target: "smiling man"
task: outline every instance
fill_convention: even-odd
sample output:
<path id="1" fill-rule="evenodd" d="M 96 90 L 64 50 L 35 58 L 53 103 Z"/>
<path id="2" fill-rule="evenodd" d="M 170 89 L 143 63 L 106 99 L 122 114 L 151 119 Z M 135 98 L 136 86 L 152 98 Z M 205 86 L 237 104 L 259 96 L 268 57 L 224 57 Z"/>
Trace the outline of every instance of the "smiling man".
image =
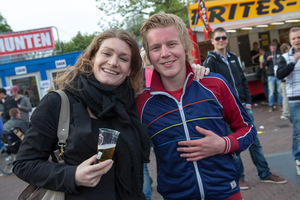
<path id="1" fill-rule="evenodd" d="M 296 172 L 300 177 L 300 27 L 292 27 L 289 34 L 290 43 L 293 47 L 286 53 L 285 53 L 280 57 L 278 65 L 277 77 L 280 79 L 286 78 L 286 87 L 289 104 L 290 114 L 290 120 L 293 125 L 293 143 L 292 152 L 295 158 L 296 162 Z"/>
<path id="2" fill-rule="evenodd" d="M 214 46 L 214 50 L 209 52 L 204 63 L 204 66 L 210 68 L 211 72 L 219 73 L 225 78 L 234 89 L 238 96 L 242 104 L 253 123 L 255 126 L 255 121 L 253 113 L 251 107 L 251 103 L 252 99 L 248 88 L 248 84 L 244 74 L 240 60 L 234 53 L 226 49 L 228 42 L 228 38 L 225 29 L 221 27 L 217 27 L 213 32 L 211 41 Z M 262 182 L 275 183 L 286 183 L 287 180 L 271 173 L 264 155 L 263 149 L 261 145 L 258 137 L 256 137 L 253 143 L 249 149 L 251 156 L 253 162 L 257 169 L 258 174 Z M 244 167 L 240 156 L 234 156 L 238 164 L 240 177 L 239 183 L 241 189 L 249 189 L 249 185 L 245 182 Z M 231 132 L 228 127 L 228 132 Z"/>
<path id="3" fill-rule="evenodd" d="M 233 90 L 223 77 L 217 74 L 211 73 L 199 81 L 193 79 L 194 75 L 190 63 L 192 46 L 187 29 L 182 19 L 172 14 L 158 13 L 149 18 L 143 25 L 140 32 L 144 49 L 154 69 L 150 87 L 137 97 L 138 113 L 143 123 L 147 124 L 149 134 L 153 142 L 154 148 L 158 158 L 159 167 L 158 176 L 158 192 L 167 200 L 179 200 L 183 199 L 194 200 L 215 199 L 242 200 L 238 183 L 238 168 L 230 153 L 238 154 L 250 146 L 256 136 L 256 130 Z M 226 123 L 228 123 L 234 132 L 229 135 L 226 130 Z"/>

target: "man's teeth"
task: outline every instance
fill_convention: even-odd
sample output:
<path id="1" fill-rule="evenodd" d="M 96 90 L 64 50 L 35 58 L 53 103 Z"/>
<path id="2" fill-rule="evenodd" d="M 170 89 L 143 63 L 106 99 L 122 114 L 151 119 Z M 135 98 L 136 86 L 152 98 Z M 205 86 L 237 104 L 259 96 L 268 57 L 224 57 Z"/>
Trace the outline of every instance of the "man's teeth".
<path id="1" fill-rule="evenodd" d="M 163 63 L 166 64 L 172 64 L 173 62 L 174 61 L 170 61 L 170 62 Z"/>
<path id="2" fill-rule="evenodd" d="M 117 73 L 113 71 L 107 69 L 103 69 L 103 71 L 111 74 L 117 75 Z"/>

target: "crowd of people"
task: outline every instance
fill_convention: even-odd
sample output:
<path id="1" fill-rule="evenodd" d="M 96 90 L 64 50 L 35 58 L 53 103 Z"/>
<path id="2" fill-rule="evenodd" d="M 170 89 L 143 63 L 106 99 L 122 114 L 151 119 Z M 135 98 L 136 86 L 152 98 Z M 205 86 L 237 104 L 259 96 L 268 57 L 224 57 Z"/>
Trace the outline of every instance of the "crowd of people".
<path id="1" fill-rule="evenodd" d="M 19 128 L 24 134 L 28 128 L 29 124 L 29 114 L 32 110 L 32 107 L 29 99 L 23 95 L 19 94 L 20 93 L 20 89 L 16 84 L 8 89 L 10 94 L 10 96 L 5 88 L 0 88 L 0 101 L 1 103 L 0 112 L 3 129 L 7 131 L 7 133 L 11 131 L 15 128 Z M 0 147 L 4 146 L 3 145 L 0 138 Z M 0 137 L 2 134 L 2 132 L 0 132 Z"/>
<path id="2" fill-rule="evenodd" d="M 150 146 L 154 149 L 158 165 L 157 190 L 165 199 L 188 199 L 192 200 L 213 199 L 243 200 L 240 190 L 250 188 L 245 180 L 243 163 L 240 154 L 248 149 L 261 181 L 272 183 L 287 183 L 286 179 L 274 174 L 270 170 L 257 134 L 254 116 L 251 107 L 251 97 L 239 57 L 227 49 L 229 40 L 225 28 L 219 27 L 214 29 L 211 40 L 214 50 L 209 51 L 202 68 L 193 63 L 191 53 L 193 47 L 184 22 L 176 15 L 158 12 L 145 21 L 140 30 L 143 48 L 142 52 L 129 32 L 121 29 L 113 29 L 105 31 L 96 36 L 79 58 L 76 63 L 54 79 L 55 85 L 66 93 L 71 104 L 70 117 L 70 128 L 67 144 L 64 149 L 65 163 L 49 162 L 49 157 L 58 148 L 57 127 L 61 103 L 58 93 L 49 92 L 42 100 L 29 120 L 29 113 L 32 109 L 29 99 L 20 94 L 20 88 L 14 84 L 9 90 L 10 96 L 4 88 L 0 88 L 0 99 L 2 103 L 0 130 L 18 127 L 25 135 L 12 170 L 20 179 L 37 186 L 56 191 L 63 191 L 67 199 L 97 199 L 101 198 L 109 200 L 151 200 L 151 181 L 147 167 L 149 160 Z M 259 71 L 270 113 L 279 105 L 283 109 L 281 119 L 290 119 L 293 125 L 293 154 L 295 158 L 297 174 L 300 175 L 300 120 L 299 116 L 300 88 L 300 28 L 294 27 L 289 34 L 291 47 L 287 44 L 282 44 L 278 50 L 278 43 L 272 42 L 267 52 L 255 42 L 250 56 Z M 98 131 L 102 127 L 116 129 L 121 133 L 112 159 L 94 164 L 96 159 Z"/>

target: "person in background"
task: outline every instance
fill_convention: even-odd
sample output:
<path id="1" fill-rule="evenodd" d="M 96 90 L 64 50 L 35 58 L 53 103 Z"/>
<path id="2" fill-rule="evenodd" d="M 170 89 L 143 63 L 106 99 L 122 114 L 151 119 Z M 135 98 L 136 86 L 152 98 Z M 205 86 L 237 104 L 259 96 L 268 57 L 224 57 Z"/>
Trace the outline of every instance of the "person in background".
<path id="1" fill-rule="evenodd" d="M 260 55 L 259 50 L 259 46 L 258 42 L 254 42 L 253 44 L 253 48 L 251 52 L 250 51 L 250 55 L 252 60 L 252 64 L 254 65 L 258 65 L 259 63 L 259 57 Z"/>
<path id="2" fill-rule="evenodd" d="M 258 76 L 261 80 L 261 82 L 263 86 L 265 101 L 264 100 L 263 104 L 268 104 L 268 81 L 267 72 L 266 72 L 267 70 L 265 66 L 263 65 L 264 59 L 265 49 L 261 47 L 260 49 L 259 47 L 259 54 L 260 52 L 259 61 L 259 76 Z"/>
<path id="3" fill-rule="evenodd" d="M 30 102 L 28 98 L 24 96 L 19 94 L 20 90 L 20 89 L 17 85 L 10 87 L 10 93 L 11 95 L 17 103 L 17 105 L 19 109 L 21 112 L 21 118 L 28 126 L 29 124 L 29 112 L 33 111 L 32 110 L 32 107 Z"/>
<path id="4" fill-rule="evenodd" d="M 158 157 L 159 167 L 157 179 L 158 184 L 157 189 L 164 199 L 178 200 L 183 199 L 195 200 L 204 199 L 229 199 L 242 200 L 238 183 L 238 168 L 230 153 L 238 154 L 249 147 L 256 137 L 256 130 L 241 104 L 232 88 L 221 75 L 210 73 L 199 81 L 193 80 L 194 73 L 190 64 L 192 45 L 187 29 L 182 19 L 175 15 L 164 13 L 158 13 L 151 16 L 142 26 L 140 32 L 143 46 L 154 69 L 150 88 L 146 89 L 137 98 L 138 113 L 142 122 L 146 124 L 154 146 L 155 151 Z M 230 125 L 234 133 L 228 135 L 225 126 L 226 122 Z"/>
<path id="5" fill-rule="evenodd" d="M 25 90 L 24 92 L 24 96 L 28 98 L 30 101 L 30 95 L 28 90 Z"/>
<path id="6" fill-rule="evenodd" d="M 269 99 L 268 97 L 269 107 L 270 107 L 269 112 L 272 112 L 276 108 L 275 103 L 275 95 L 277 91 L 277 97 L 276 99 L 278 107 L 282 105 L 281 84 L 281 82 L 276 76 L 276 72 L 278 67 L 277 63 L 276 63 L 281 54 L 279 50 L 277 50 L 277 44 L 276 42 L 272 42 L 269 46 L 270 51 L 266 52 L 264 55 L 264 61 L 263 66 L 267 67 L 268 83 L 268 93 Z"/>
<path id="7" fill-rule="evenodd" d="M 248 84 L 243 71 L 242 70 L 240 59 L 232 52 L 226 49 L 229 41 L 227 34 L 225 29 L 221 27 L 217 27 L 213 32 L 211 42 L 214 46 L 214 51 L 209 51 L 203 66 L 210 68 L 210 71 L 221 74 L 229 83 L 232 86 L 252 122 L 255 126 L 255 121 L 251 106 L 252 101 L 250 93 L 248 88 Z M 260 143 L 258 136 L 256 136 L 254 141 L 249 149 L 252 160 L 257 169 L 261 182 L 280 183 L 286 183 L 287 180 L 271 173 L 264 155 L 263 149 Z M 241 189 L 249 189 L 248 185 L 245 181 L 244 168 L 241 157 L 237 155 L 238 156 L 234 156 L 237 162 L 239 167 L 240 181 L 239 181 Z M 228 127 L 228 133 L 232 132 Z"/>
<path id="8" fill-rule="evenodd" d="M 0 114 L 2 118 L 3 123 L 4 123 L 10 119 L 9 112 L 10 109 L 12 108 L 16 108 L 18 107 L 16 102 L 15 101 L 12 96 L 7 95 L 7 91 L 3 88 L 0 88 L 0 99 L 1 101 L 4 100 L 3 107 L 3 111 L 0 112 Z"/>
<path id="9" fill-rule="evenodd" d="M 147 56 L 144 49 L 143 48 L 140 50 L 140 54 L 142 59 L 143 67 L 143 71 L 144 87 L 150 87 L 151 80 L 153 71 L 153 67 L 149 62 L 147 58 Z M 151 183 L 152 182 L 151 177 L 150 177 L 148 168 L 147 163 L 144 163 L 144 172 L 143 170 L 144 176 L 144 180 L 143 191 L 145 195 L 147 200 L 151 200 L 151 196 L 152 192 Z"/>
<path id="10" fill-rule="evenodd" d="M 139 93 L 143 90 L 142 71 L 142 62 L 137 43 L 128 31 L 117 29 L 111 29 L 101 33 L 95 37 L 73 66 L 69 67 L 64 73 L 56 77 L 53 84 L 66 93 L 70 102 L 70 131 L 64 151 L 65 164 L 56 163 L 48 161 L 49 155 L 58 148 L 57 127 L 61 104 L 61 98 L 57 93 L 51 92 L 45 95 L 32 115 L 29 128 L 21 145 L 12 171 L 20 178 L 37 186 L 56 191 L 64 191 L 66 199 L 111 200 L 146 200 L 143 190 L 143 164 L 149 161 L 150 141 L 145 124 L 141 123 L 137 113 L 135 97 L 135 93 Z M 118 130 L 120 133 L 112 159 L 95 164 L 99 132 L 99 128 L 108 128 Z"/>
<path id="11" fill-rule="evenodd" d="M 279 50 L 281 45 L 280 44 L 278 40 L 279 39 L 273 38 L 272 41 L 272 43 L 275 43 L 278 50 Z"/>
<path id="12" fill-rule="evenodd" d="M 293 135 L 292 152 L 296 162 L 296 172 L 299 177 L 300 175 L 300 80 L 300 27 L 294 27 L 290 29 L 289 36 L 290 43 L 292 47 L 287 53 L 285 53 L 280 57 L 278 65 L 277 77 L 280 79 L 286 78 L 286 88 L 289 105 L 290 119 L 293 126 Z"/>
<path id="13" fill-rule="evenodd" d="M 21 113 L 19 109 L 17 108 L 13 108 L 9 110 L 10 119 L 6 122 L 5 122 L 3 126 L 4 130 L 10 131 L 11 130 L 15 128 L 19 128 L 22 132 L 24 135 L 28 128 L 28 126 L 21 118 Z"/>
<path id="14" fill-rule="evenodd" d="M 0 137 L 3 133 L 3 125 L 1 117 L 0 118 Z M 3 145 L 1 141 L 1 136 L 0 139 L 0 148 L 4 147 L 3 146 Z"/>
<path id="15" fill-rule="evenodd" d="M 281 78 L 281 83 L 282 99 L 282 115 L 279 117 L 282 119 L 288 119 L 289 117 L 289 111 L 288 100 L 286 90 L 286 78 L 282 79 Z M 283 43 L 280 47 L 281 54 L 287 53 L 290 49 L 290 45 L 286 43 Z"/>
<path id="16" fill-rule="evenodd" d="M 141 50 L 141 55 L 143 62 L 144 74 L 143 78 L 144 76 L 145 87 L 150 87 L 151 83 L 152 76 L 153 72 L 153 64 L 152 66 L 147 57 L 147 55 L 143 47 Z"/>
<path id="17" fill-rule="evenodd" d="M 2 100 L 0 100 L 0 112 L 3 112 L 4 108 L 4 106 Z M 0 117 L 1 117 L 1 116 L 0 115 Z"/>

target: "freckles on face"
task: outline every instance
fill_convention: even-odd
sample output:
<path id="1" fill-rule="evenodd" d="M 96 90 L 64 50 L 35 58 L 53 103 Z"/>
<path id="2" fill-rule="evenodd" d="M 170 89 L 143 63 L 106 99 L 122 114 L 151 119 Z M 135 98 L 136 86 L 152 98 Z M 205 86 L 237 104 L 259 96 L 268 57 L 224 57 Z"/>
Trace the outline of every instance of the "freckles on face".
<path id="1" fill-rule="evenodd" d="M 93 72 L 96 79 L 102 84 L 109 87 L 116 87 L 120 86 L 131 73 L 131 58 L 132 56 L 131 49 L 127 43 L 122 40 L 118 38 L 110 38 L 103 41 L 99 49 L 95 55 L 92 59 L 93 64 Z"/>

